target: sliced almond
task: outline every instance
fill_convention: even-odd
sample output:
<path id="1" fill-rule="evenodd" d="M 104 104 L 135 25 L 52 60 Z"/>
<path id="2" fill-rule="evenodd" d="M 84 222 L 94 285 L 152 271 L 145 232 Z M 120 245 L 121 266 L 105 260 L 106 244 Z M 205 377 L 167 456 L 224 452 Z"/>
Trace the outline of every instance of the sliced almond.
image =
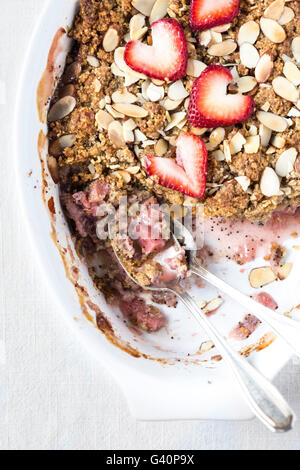
<path id="1" fill-rule="evenodd" d="M 285 0 L 275 0 L 267 7 L 264 13 L 265 18 L 269 18 L 276 21 L 279 20 L 279 19 L 283 13 L 285 4 Z"/>
<path id="2" fill-rule="evenodd" d="M 286 140 L 284 137 L 278 135 L 274 135 L 271 140 L 271 144 L 275 147 L 279 149 L 281 149 L 285 146 Z"/>
<path id="3" fill-rule="evenodd" d="M 48 121 L 51 122 L 57 121 L 62 119 L 70 114 L 74 109 L 76 105 L 76 100 L 74 97 L 70 96 L 65 96 L 56 102 L 51 108 L 48 114 Z"/>
<path id="4" fill-rule="evenodd" d="M 129 184 L 131 180 L 131 176 L 130 173 L 125 170 L 120 170 L 112 172 L 112 175 L 117 177 L 119 179 L 123 181 L 127 184 Z"/>
<path id="5" fill-rule="evenodd" d="M 131 118 L 127 120 L 123 123 L 123 125 L 124 127 L 129 130 L 133 131 L 137 126 L 136 122 L 132 119 Z"/>
<path id="6" fill-rule="evenodd" d="M 57 139 L 53 141 L 49 144 L 49 154 L 56 157 L 60 156 L 62 152 L 65 148 L 71 148 L 74 144 L 75 143 L 77 138 L 76 135 L 72 134 L 67 134 L 69 135 L 64 135 Z"/>
<path id="7" fill-rule="evenodd" d="M 199 41 L 200 45 L 207 47 L 211 42 L 212 40 L 210 30 L 205 30 L 207 31 L 202 31 L 199 36 Z"/>
<path id="8" fill-rule="evenodd" d="M 114 106 L 113 107 L 116 111 L 121 113 L 127 116 L 135 118 L 143 118 L 147 116 L 148 115 L 148 111 L 141 107 L 133 104 L 127 103 L 116 103 L 112 105 Z"/>
<path id="9" fill-rule="evenodd" d="M 151 12 L 152 9 L 155 2 L 155 0 L 132 0 L 132 6 L 137 10 L 146 16 L 150 16 Z"/>
<path id="10" fill-rule="evenodd" d="M 122 71 L 121 70 L 116 64 L 117 63 L 112 63 L 111 66 L 111 71 L 113 74 L 113 75 L 117 76 L 124 77 L 124 72 Z"/>
<path id="11" fill-rule="evenodd" d="M 215 32 L 211 30 L 210 29 L 211 37 L 211 44 L 215 44 L 223 42 L 222 41 L 222 34 L 217 32 Z"/>
<path id="12" fill-rule="evenodd" d="M 225 159 L 228 163 L 232 161 L 232 157 L 230 147 L 228 140 L 224 140 L 223 147 Z"/>
<path id="13" fill-rule="evenodd" d="M 132 40 L 136 40 L 135 36 L 134 38 L 135 33 L 141 29 L 145 26 L 145 17 L 144 15 L 139 13 L 139 14 L 134 15 L 130 20 L 129 24 L 130 38 Z"/>
<path id="14" fill-rule="evenodd" d="M 280 190 L 280 182 L 278 177 L 274 170 L 270 167 L 266 167 L 264 171 L 260 182 L 260 189 L 263 195 L 270 197 L 278 195 Z"/>
<path id="15" fill-rule="evenodd" d="M 255 71 L 255 76 L 256 80 L 260 83 L 263 83 L 267 81 L 271 74 L 273 70 L 274 64 L 272 56 L 268 53 L 264 53 L 260 58 L 256 66 Z"/>
<path id="16" fill-rule="evenodd" d="M 178 113 L 174 113 L 171 117 L 171 120 L 165 129 L 166 132 L 174 128 L 174 127 L 178 127 L 180 123 L 182 123 L 186 118 L 186 113 L 184 112 L 176 112 Z"/>
<path id="17" fill-rule="evenodd" d="M 148 99 L 152 102 L 156 102 L 162 100 L 164 96 L 164 87 L 155 85 L 154 83 L 150 83 L 148 87 L 147 88 L 147 92 L 146 92 Z"/>
<path id="18" fill-rule="evenodd" d="M 187 75 L 194 77 L 199 77 L 205 68 L 207 67 L 205 63 L 195 59 L 190 59 L 188 60 L 187 71 Z"/>
<path id="19" fill-rule="evenodd" d="M 297 157 L 298 153 L 297 149 L 292 147 L 282 153 L 279 157 L 276 163 L 275 170 L 278 176 L 283 177 L 288 177 L 291 171 L 292 172 L 293 171 L 295 162 Z"/>
<path id="20" fill-rule="evenodd" d="M 138 166 L 132 166 L 134 167 L 130 167 L 126 169 L 126 171 L 133 175 L 137 174 L 142 169 Z"/>
<path id="21" fill-rule="evenodd" d="M 278 21 L 279 24 L 281 25 L 285 25 L 289 23 L 295 18 L 295 14 L 293 10 L 289 7 L 287 7 L 285 6 L 282 14 Z"/>
<path id="22" fill-rule="evenodd" d="M 256 289 L 262 287 L 271 283 L 275 281 L 276 280 L 276 276 L 273 271 L 270 267 L 259 267 L 261 268 L 256 268 L 252 269 L 249 276 L 249 280 L 251 287 L 256 288 Z"/>
<path id="23" fill-rule="evenodd" d="M 261 17 L 260 22 L 261 29 L 266 37 L 271 41 L 275 43 L 281 43 L 286 39 L 286 35 L 285 31 L 282 26 L 272 19 L 268 18 L 262 18 Z"/>
<path id="24" fill-rule="evenodd" d="M 262 147 L 266 147 L 268 146 L 271 139 L 272 134 L 272 130 L 268 128 L 262 124 L 260 124 L 259 133 L 261 141 L 261 145 Z"/>
<path id="25" fill-rule="evenodd" d="M 95 117 L 97 124 L 102 128 L 107 130 L 109 126 L 109 124 L 113 122 L 114 120 L 114 119 L 108 112 L 101 110 L 99 111 L 98 111 Z"/>
<path id="26" fill-rule="evenodd" d="M 218 33 L 222 33 L 228 31 L 231 25 L 232 24 L 228 23 L 223 25 L 213 27 L 212 29 L 211 27 L 211 31 L 218 32 Z"/>
<path id="27" fill-rule="evenodd" d="M 208 54 L 212 56 L 223 57 L 231 54 L 236 50 L 237 46 L 237 45 L 233 40 L 229 39 L 222 42 L 223 43 L 214 44 L 208 48 Z"/>
<path id="28" fill-rule="evenodd" d="M 225 301 L 221 298 L 223 297 L 216 297 L 207 303 L 205 307 L 202 309 L 203 313 L 207 314 L 218 309 L 224 302 Z"/>
<path id="29" fill-rule="evenodd" d="M 276 94 L 287 100 L 292 102 L 296 102 L 299 98 L 299 92 L 296 88 L 287 78 L 283 77 L 277 77 L 273 80 L 272 85 L 274 90 Z"/>
<path id="30" fill-rule="evenodd" d="M 259 121 L 263 124 L 268 128 L 274 131 L 279 132 L 284 132 L 287 128 L 288 125 L 286 120 L 282 117 L 275 114 L 269 112 L 259 111 L 258 111 L 256 115 Z"/>
<path id="31" fill-rule="evenodd" d="M 105 108 L 111 116 L 116 119 L 122 119 L 126 116 L 125 115 L 116 111 L 110 104 L 106 104 Z"/>
<path id="32" fill-rule="evenodd" d="M 288 61 L 284 64 L 283 72 L 286 77 L 293 85 L 298 86 L 300 85 L 300 72 L 299 68 L 292 62 Z"/>
<path id="33" fill-rule="evenodd" d="M 120 122 L 118 121 L 113 121 L 109 124 L 108 129 L 108 135 L 111 142 L 111 143 L 120 148 L 125 146 L 126 144 L 123 134 L 123 128 Z"/>
<path id="34" fill-rule="evenodd" d="M 209 138 L 209 142 L 207 145 L 207 150 L 211 151 L 217 148 L 223 141 L 225 137 L 225 129 L 221 127 L 214 129 L 211 133 Z"/>
<path id="35" fill-rule="evenodd" d="M 88 56 L 87 57 L 87 61 L 91 67 L 98 68 L 100 65 L 100 61 L 95 57 L 90 55 Z"/>
<path id="36" fill-rule="evenodd" d="M 240 176 L 235 178 L 235 180 L 239 183 L 245 193 L 247 191 L 250 185 L 250 181 L 249 177 L 245 176 Z"/>
<path id="37" fill-rule="evenodd" d="M 213 152 L 212 151 L 212 156 L 214 157 L 216 161 L 224 161 L 225 159 L 225 157 L 224 152 L 218 149 L 219 150 L 217 150 Z"/>
<path id="38" fill-rule="evenodd" d="M 293 263 L 287 262 L 278 269 L 277 273 L 280 280 L 284 280 L 290 275 L 293 265 Z"/>
<path id="39" fill-rule="evenodd" d="M 154 146 L 154 150 L 156 155 L 160 157 L 164 155 L 167 152 L 168 148 L 168 143 L 163 139 L 159 139 Z"/>
<path id="40" fill-rule="evenodd" d="M 259 135 L 254 135 L 256 136 L 251 136 L 247 137 L 244 147 L 246 153 L 251 154 L 257 153 L 260 145 L 260 139 Z"/>
<path id="41" fill-rule="evenodd" d="M 292 52 L 294 57 L 298 64 L 299 62 L 300 64 L 300 37 L 297 37 L 293 39 L 292 44 Z"/>
<path id="42" fill-rule="evenodd" d="M 254 89 L 257 84 L 257 82 L 255 78 L 251 76 L 245 76 L 241 77 L 237 80 L 238 92 L 242 94 L 245 93 L 247 93 Z"/>
<path id="43" fill-rule="evenodd" d="M 241 151 L 243 146 L 246 142 L 246 140 L 243 135 L 239 132 L 237 132 L 232 138 L 230 142 L 230 147 L 231 155 L 234 155 L 240 152 Z"/>
<path id="44" fill-rule="evenodd" d="M 175 101 L 179 100 L 183 100 L 185 98 L 189 96 L 189 94 L 184 87 L 182 80 L 178 80 L 170 85 L 168 89 L 168 96 L 171 100 Z"/>
<path id="45" fill-rule="evenodd" d="M 137 97 L 133 94 L 129 92 L 124 88 L 122 88 L 113 93 L 111 97 L 113 102 L 116 103 L 129 103 L 131 104 L 137 101 Z"/>
<path id="46" fill-rule="evenodd" d="M 248 21 L 242 25 L 239 31 L 237 41 L 240 46 L 244 43 L 248 43 L 253 44 L 255 43 L 259 35 L 260 30 L 260 26 L 254 21 Z"/>
<path id="47" fill-rule="evenodd" d="M 164 108 L 169 111 L 175 110 L 181 104 L 183 100 L 176 100 L 178 101 L 171 100 L 168 98 L 167 98 L 161 103 Z"/>
<path id="48" fill-rule="evenodd" d="M 296 108 L 291 108 L 287 115 L 289 117 L 300 117 L 300 111 Z"/>
<path id="49" fill-rule="evenodd" d="M 107 52 L 111 52 L 115 50 L 118 46 L 120 38 L 118 29 L 114 26 L 111 26 L 107 31 L 104 36 L 103 41 L 103 49 Z"/>
<path id="50" fill-rule="evenodd" d="M 241 63 L 246 67 L 250 69 L 251 69 L 255 68 L 259 60 L 259 54 L 255 46 L 249 43 L 243 43 L 240 48 L 240 55 Z"/>
<path id="51" fill-rule="evenodd" d="M 169 0 L 156 0 L 151 11 L 150 17 L 149 20 L 150 24 L 161 19 L 165 16 L 166 16 L 169 4 Z"/>

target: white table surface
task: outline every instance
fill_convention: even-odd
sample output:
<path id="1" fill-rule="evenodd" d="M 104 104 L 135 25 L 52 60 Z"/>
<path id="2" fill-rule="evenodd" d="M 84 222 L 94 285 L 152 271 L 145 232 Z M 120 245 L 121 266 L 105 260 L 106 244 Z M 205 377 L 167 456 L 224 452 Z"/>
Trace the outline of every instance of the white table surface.
<path id="1" fill-rule="evenodd" d="M 16 89 L 24 54 L 34 25 L 45 0 L 1 0 L 0 26 L 1 35 L 0 48 L 0 228 L 0 442 L 0 449 L 112 449 L 116 450 L 149 449 L 187 450 L 202 449 L 300 449 L 300 420 L 296 424 L 295 429 L 286 435 L 273 435 L 256 421 L 246 423 L 226 422 L 164 422 L 150 423 L 136 422 L 130 415 L 125 401 L 118 387 L 107 372 L 91 359 L 83 348 L 72 335 L 61 317 L 61 313 L 37 267 L 32 261 L 33 253 L 19 212 L 15 186 L 12 145 L 12 124 Z M 293 361 L 285 368 L 275 382 L 300 418 L 300 362 Z"/>

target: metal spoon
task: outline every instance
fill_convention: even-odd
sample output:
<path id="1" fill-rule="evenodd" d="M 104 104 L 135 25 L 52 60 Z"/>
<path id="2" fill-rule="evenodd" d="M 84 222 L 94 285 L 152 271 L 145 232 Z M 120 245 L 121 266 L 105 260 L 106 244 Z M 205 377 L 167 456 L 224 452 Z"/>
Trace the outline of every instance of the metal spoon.
<path id="1" fill-rule="evenodd" d="M 135 280 L 126 269 L 113 240 L 113 221 L 111 218 L 108 224 L 110 237 L 115 254 L 120 264 L 131 280 L 144 289 L 152 291 L 167 291 L 175 293 L 205 330 L 231 369 L 241 388 L 245 400 L 250 408 L 261 421 L 273 432 L 286 432 L 293 428 L 294 413 L 274 385 L 259 372 L 245 359 L 231 348 L 223 337 L 208 319 L 204 313 L 190 295 L 190 294 L 182 289 L 179 282 L 168 283 L 159 287 L 153 286 L 144 287 Z M 178 246 L 180 245 L 173 234 L 174 243 Z"/>

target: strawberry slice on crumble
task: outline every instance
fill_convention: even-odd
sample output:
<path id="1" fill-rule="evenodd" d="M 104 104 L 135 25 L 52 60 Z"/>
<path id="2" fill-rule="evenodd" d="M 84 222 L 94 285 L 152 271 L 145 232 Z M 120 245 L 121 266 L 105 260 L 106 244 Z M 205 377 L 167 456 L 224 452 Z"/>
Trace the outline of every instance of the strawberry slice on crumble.
<path id="1" fill-rule="evenodd" d="M 193 134 L 182 132 L 178 138 L 176 152 L 176 161 L 169 158 L 165 158 L 152 156 L 146 156 L 144 160 L 148 176 L 157 176 L 160 185 L 180 192 L 186 195 L 196 198 L 201 198 L 205 192 L 206 184 L 207 158 L 207 151 L 204 143 L 201 138 Z"/>
<path id="2" fill-rule="evenodd" d="M 149 77 L 164 80 L 174 81 L 180 79 L 185 76 L 187 68 L 188 53 L 187 48 L 187 43 L 182 26 L 175 20 L 165 18 L 152 24 L 152 46 L 147 45 L 139 41 L 130 41 L 126 46 L 124 55 L 124 59 L 129 67 L 138 72 L 143 73 Z"/>
<path id="3" fill-rule="evenodd" d="M 227 68 L 217 65 L 213 65 L 207 67 L 193 84 L 193 88 L 191 93 L 188 111 L 188 120 L 191 126 L 202 128 L 212 128 L 220 126 L 229 126 L 243 122 L 248 119 L 253 112 L 255 105 L 252 97 L 239 94 L 227 94 L 227 87 L 233 80 L 232 74 Z"/>
<path id="4" fill-rule="evenodd" d="M 223 25 L 231 22 L 239 13 L 239 0 L 191 0 L 190 20 L 190 24 L 191 28 L 195 31 L 201 31 L 209 29 L 213 27 Z"/>

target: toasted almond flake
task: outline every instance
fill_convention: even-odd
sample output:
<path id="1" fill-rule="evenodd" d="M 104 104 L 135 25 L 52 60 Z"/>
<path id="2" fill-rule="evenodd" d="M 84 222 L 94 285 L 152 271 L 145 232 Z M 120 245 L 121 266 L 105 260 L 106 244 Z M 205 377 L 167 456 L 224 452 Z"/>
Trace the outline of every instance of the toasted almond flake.
<path id="1" fill-rule="evenodd" d="M 171 100 L 168 98 L 167 98 L 161 102 L 162 105 L 166 110 L 171 111 L 176 109 L 181 104 L 183 100 L 179 100 L 175 101 Z"/>
<path id="2" fill-rule="evenodd" d="M 186 113 L 184 112 L 176 112 L 178 113 L 174 113 L 171 117 L 171 120 L 165 129 L 166 132 L 174 128 L 174 127 L 178 127 L 178 126 L 186 117 Z"/>
<path id="3" fill-rule="evenodd" d="M 88 56 L 87 57 L 87 61 L 89 65 L 95 68 L 98 68 L 100 65 L 100 61 L 95 57 L 90 55 Z"/>
<path id="4" fill-rule="evenodd" d="M 136 122 L 132 119 L 131 118 L 127 120 L 123 123 L 123 126 L 127 129 L 132 131 L 133 130 L 137 127 L 137 126 Z"/>
<path id="5" fill-rule="evenodd" d="M 118 121 L 113 121 L 109 124 L 108 129 L 108 135 L 111 142 L 116 146 L 120 148 L 125 146 L 126 144 L 123 134 L 123 128 L 120 122 Z"/>
<path id="6" fill-rule="evenodd" d="M 170 85 L 168 89 L 168 96 L 171 100 L 175 101 L 182 100 L 187 97 L 189 96 L 189 94 L 184 87 L 182 80 L 178 80 Z"/>
<path id="7" fill-rule="evenodd" d="M 132 6 L 137 10 L 146 16 L 150 16 L 151 12 L 152 9 L 155 2 L 155 0 L 132 0 Z"/>
<path id="8" fill-rule="evenodd" d="M 48 121 L 51 122 L 57 121 L 62 119 L 70 114 L 74 109 L 76 105 L 76 100 L 74 97 L 70 96 L 65 96 L 56 102 L 51 108 L 48 114 Z"/>
<path id="9" fill-rule="evenodd" d="M 134 32 L 133 32 L 132 36 L 132 40 L 140 40 L 144 37 L 148 30 L 147 26 L 146 26 L 142 28 L 141 29 Z"/>
<path id="10" fill-rule="evenodd" d="M 241 27 L 239 31 L 237 41 L 240 47 L 245 42 L 247 43 L 254 44 L 256 41 L 259 35 L 260 29 L 259 25 L 254 21 L 249 21 L 244 24 Z"/>
<path id="11" fill-rule="evenodd" d="M 113 75 L 117 76 L 124 77 L 124 72 L 122 71 L 121 70 L 116 64 L 117 63 L 112 63 L 111 66 L 111 71 L 113 74 Z"/>
<path id="12" fill-rule="evenodd" d="M 125 123 L 123 123 L 123 135 L 125 142 L 134 142 L 135 138 L 133 131 L 128 128 L 128 126 L 125 126 Z"/>
<path id="13" fill-rule="evenodd" d="M 240 176 L 235 178 L 235 180 L 239 183 L 245 193 L 247 191 L 250 185 L 250 181 L 249 177 L 245 176 Z"/>
<path id="14" fill-rule="evenodd" d="M 286 77 L 292 84 L 296 86 L 300 85 L 300 72 L 299 68 L 292 62 L 288 61 L 284 64 L 283 72 Z"/>
<path id="15" fill-rule="evenodd" d="M 266 167 L 264 171 L 260 182 L 260 187 L 262 194 L 268 197 L 270 197 L 278 195 L 280 190 L 280 182 L 278 177 L 274 170 L 270 167 Z"/>
<path id="16" fill-rule="evenodd" d="M 244 76 L 242 77 L 241 77 L 237 80 L 238 92 L 242 94 L 244 93 L 248 93 L 250 91 L 254 89 L 257 84 L 257 82 L 255 78 L 251 76 Z"/>
<path id="17" fill-rule="evenodd" d="M 107 104 L 105 107 L 105 108 L 108 112 L 110 114 L 114 117 L 113 118 L 117 119 L 121 119 L 125 117 L 124 114 L 117 112 L 111 105 Z"/>
<path id="18" fill-rule="evenodd" d="M 252 269 L 249 276 L 249 280 L 251 287 L 256 288 L 256 289 L 262 287 L 271 283 L 275 281 L 276 280 L 276 276 L 272 269 L 269 267 L 259 267 L 261 268 L 256 268 Z"/>
<path id="19" fill-rule="evenodd" d="M 218 149 L 219 150 L 217 150 L 213 152 L 212 153 L 212 154 L 216 161 L 223 161 L 225 160 L 225 156 L 223 152 L 222 151 Z"/>
<path id="20" fill-rule="evenodd" d="M 207 303 L 206 305 L 202 310 L 205 314 L 209 313 L 217 309 L 222 305 L 224 301 L 223 301 L 222 297 L 216 297 Z"/>
<path id="21" fill-rule="evenodd" d="M 117 177 L 122 180 L 127 184 L 129 184 L 131 180 L 131 174 L 124 170 L 117 170 L 119 171 L 112 172 L 112 175 Z"/>
<path id="22" fill-rule="evenodd" d="M 241 63 L 246 67 L 250 69 L 251 69 L 255 68 L 258 63 L 260 57 L 258 52 L 254 45 L 253 45 L 249 43 L 243 43 L 240 48 L 240 55 Z"/>
<path id="23" fill-rule="evenodd" d="M 236 50 L 237 46 L 237 45 L 233 40 L 229 39 L 222 42 L 223 43 L 214 44 L 208 48 L 208 54 L 212 56 L 223 57 L 231 54 Z"/>
<path id="24" fill-rule="evenodd" d="M 252 124 L 249 127 L 249 134 L 252 136 L 254 136 L 258 134 L 258 130 L 256 126 Z"/>
<path id="25" fill-rule="evenodd" d="M 128 92 L 125 88 L 121 88 L 112 94 L 111 98 L 114 103 L 129 103 L 131 104 L 137 101 L 137 97 L 133 94 Z"/>
<path id="26" fill-rule="evenodd" d="M 293 171 L 295 162 L 297 157 L 298 153 L 297 149 L 292 147 L 283 152 L 279 157 L 276 163 L 275 170 L 278 176 L 283 177 L 288 177 L 291 171 Z"/>
<path id="27" fill-rule="evenodd" d="M 117 103 L 113 105 L 113 107 L 116 111 L 125 115 L 126 116 L 137 118 L 143 118 L 147 116 L 148 115 L 148 111 L 141 107 L 133 104 L 125 103 Z"/>
<path id="28" fill-rule="evenodd" d="M 207 47 L 211 42 L 212 38 L 211 39 L 211 34 L 209 30 L 205 30 L 207 31 L 202 31 L 199 36 L 199 41 L 200 45 Z"/>
<path id="29" fill-rule="evenodd" d="M 271 140 L 271 144 L 275 147 L 279 149 L 282 149 L 285 145 L 286 141 L 284 137 L 277 135 L 275 135 Z"/>
<path id="30" fill-rule="evenodd" d="M 264 12 L 264 16 L 267 18 L 269 18 L 276 21 L 279 20 L 279 19 L 283 13 L 285 4 L 285 0 L 276 0 L 270 4 L 266 9 Z"/>
<path id="31" fill-rule="evenodd" d="M 207 128 L 196 128 L 192 127 L 191 130 L 192 133 L 198 136 L 201 136 L 207 132 Z"/>
<path id="32" fill-rule="evenodd" d="M 296 108 L 291 108 L 287 115 L 289 117 L 300 117 L 300 111 Z"/>
<path id="33" fill-rule="evenodd" d="M 268 128 L 262 124 L 260 124 L 259 133 L 262 147 L 267 147 L 269 144 L 272 134 L 272 130 Z"/>
<path id="34" fill-rule="evenodd" d="M 294 38 L 292 42 L 292 49 L 293 55 L 299 65 L 300 61 L 300 37 L 296 37 L 298 38 Z"/>
<path id="35" fill-rule="evenodd" d="M 267 112 L 268 112 L 270 108 L 270 104 L 269 102 L 265 102 L 261 107 L 261 110 Z"/>
<path id="36" fill-rule="evenodd" d="M 167 151 L 168 149 L 168 143 L 163 139 L 159 139 L 156 143 L 154 147 L 155 154 L 160 157 L 164 155 Z"/>
<path id="37" fill-rule="evenodd" d="M 279 24 L 281 25 L 285 25 L 289 23 L 295 18 L 295 14 L 293 10 L 289 7 L 284 7 L 283 13 L 282 14 L 278 21 Z"/>
<path id="38" fill-rule="evenodd" d="M 223 25 L 213 27 L 212 29 L 211 27 L 211 31 L 218 32 L 218 33 L 222 33 L 228 31 L 231 25 L 232 24 L 228 23 Z"/>
<path id="39" fill-rule="evenodd" d="M 292 102 L 296 102 L 299 98 L 299 92 L 296 88 L 287 78 L 283 77 L 277 77 L 273 80 L 272 85 L 274 90 L 276 94 L 287 100 Z"/>
<path id="40" fill-rule="evenodd" d="M 147 92 L 146 92 L 148 99 L 152 102 L 156 102 L 162 100 L 164 96 L 164 87 L 155 85 L 156 84 L 150 83 L 148 87 L 147 88 Z"/>
<path id="41" fill-rule="evenodd" d="M 132 166 L 134 167 L 130 167 L 126 169 L 126 171 L 133 175 L 134 175 L 140 172 L 141 168 L 138 166 Z"/>
<path id="42" fill-rule="evenodd" d="M 267 18 L 261 18 L 260 21 L 260 25 L 263 32 L 266 37 L 271 41 L 275 43 L 282 43 L 286 38 L 286 34 L 282 26 L 280 25 L 275 21 L 271 19 Z"/>
<path id="43" fill-rule="evenodd" d="M 225 158 L 226 162 L 231 162 L 232 159 L 230 147 L 228 140 L 224 140 L 223 147 Z"/>
<path id="44" fill-rule="evenodd" d="M 245 152 L 249 154 L 257 153 L 260 145 L 260 139 L 259 135 L 254 135 L 256 136 L 251 136 L 247 137 L 246 142 L 246 143 L 244 146 Z"/>
<path id="45" fill-rule="evenodd" d="M 203 353 L 208 352 L 212 349 L 214 348 L 214 344 L 213 342 L 209 340 L 210 341 L 203 342 L 200 347 L 200 352 Z"/>
<path id="46" fill-rule="evenodd" d="M 204 69 L 207 67 L 206 64 L 198 60 L 194 59 L 190 59 L 188 60 L 187 71 L 187 75 L 194 77 L 199 77 Z"/>
<path id="47" fill-rule="evenodd" d="M 258 120 L 268 128 L 276 132 L 284 132 L 287 128 L 287 124 L 286 120 L 282 117 L 275 114 L 269 112 L 259 111 L 258 111 L 256 116 Z"/>
<path id="48" fill-rule="evenodd" d="M 243 146 L 246 142 L 246 140 L 243 135 L 239 132 L 237 132 L 232 138 L 230 142 L 230 149 L 231 155 L 234 155 L 240 152 L 241 151 Z"/>
<path id="49" fill-rule="evenodd" d="M 110 123 L 114 121 L 113 117 L 107 112 L 102 110 L 98 111 L 95 117 L 97 124 L 102 128 L 107 130 L 109 126 Z"/>
<path id="50" fill-rule="evenodd" d="M 77 138 L 76 135 L 72 134 L 67 134 L 69 135 L 64 135 L 59 138 L 55 140 L 50 142 L 49 147 L 49 154 L 55 157 L 59 157 L 64 149 L 67 148 L 71 148 L 74 144 L 75 143 Z"/>
<path id="51" fill-rule="evenodd" d="M 103 48 L 106 52 L 110 52 L 114 51 L 117 47 L 119 43 L 120 38 L 118 29 L 114 26 L 111 26 L 107 31 L 104 36 L 103 41 Z"/>
<path id="52" fill-rule="evenodd" d="M 276 151 L 276 149 L 272 146 L 271 146 L 266 150 L 266 154 L 274 154 Z"/>
<path id="53" fill-rule="evenodd" d="M 273 59 L 270 53 L 267 52 L 262 55 L 259 60 L 256 66 L 255 71 L 255 75 L 257 82 L 262 83 L 266 82 L 270 76 L 273 70 L 274 64 Z"/>
<path id="54" fill-rule="evenodd" d="M 149 20 L 150 24 L 161 19 L 165 16 L 166 16 L 169 4 L 169 0 L 156 0 L 151 11 L 150 17 Z"/>
<path id="55" fill-rule="evenodd" d="M 139 13 L 138 13 L 131 18 L 129 24 L 130 38 L 131 40 L 135 40 L 134 34 L 145 26 L 145 17 L 143 14 Z"/>
<path id="56" fill-rule="evenodd" d="M 215 44 L 223 42 L 222 41 L 222 34 L 217 32 L 215 32 L 211 30 L 210 33 L 211 31 L 211 44 Z"/>
<path id="57" fill-rule="evenodd" d="M 138 129 L 137 129 L 134 131 L 135 135 L 135 141 L 138 142 L 143 142 L 147 140 L 147 138 L 145 134 L 143 133 Z"/>
<path id="58" fill-rule="evenodd" d="M 211 151 L 217 148 L 223 141 L 225 137 L 225 129 L 221 127 L 214 129 L 211 133 L 209 138 L 209 142 L 206 146 L 208 151 Z"/>
<path id="59" fill-rule="evenodd" d="M 289 262 L 287 262 L 278 269 L 277 273 L 280 280 L 284 280 L 290 275 L 293 265 L 293 263 Z"/>

